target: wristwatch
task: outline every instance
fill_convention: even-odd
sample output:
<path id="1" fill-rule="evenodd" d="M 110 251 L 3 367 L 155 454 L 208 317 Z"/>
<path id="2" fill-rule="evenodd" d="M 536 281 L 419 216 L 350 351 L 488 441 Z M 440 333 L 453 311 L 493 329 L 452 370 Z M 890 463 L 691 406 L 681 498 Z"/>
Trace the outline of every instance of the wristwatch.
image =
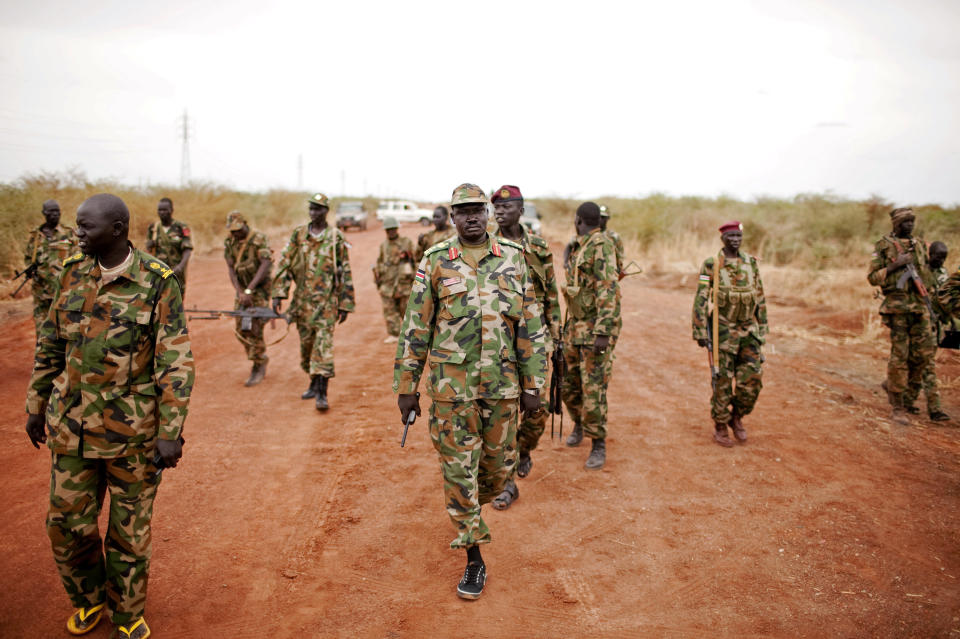
<path id="1" fill-rule="evenodd" d="M 245 288 L 243 292 L 247 295 L 252 295 L 253 291 L 251 289 L 247 288 Z"/>

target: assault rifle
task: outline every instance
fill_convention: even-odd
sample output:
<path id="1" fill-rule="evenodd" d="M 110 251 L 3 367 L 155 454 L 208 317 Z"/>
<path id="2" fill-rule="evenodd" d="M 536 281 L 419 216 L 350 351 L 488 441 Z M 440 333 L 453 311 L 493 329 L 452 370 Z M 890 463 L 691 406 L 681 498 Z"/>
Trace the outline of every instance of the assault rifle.
<path id="1" fill-rule="evenodd" d="M 565 372 L 565 361 L 562 350 L 562 346 L 557 346 L 551 356 L 551 359 L 553 363 L 549 391 L 549 402 L 548 409 L 551 414 L 551 440 L 554 435 L 554 425 L 555 417 L 558 413 L 560 417 L 559 435 L 562 440 L 563 415 L 562 402 L 562 383 Z"/>
<path id="2" fill-rule="evenodd" d="M 918 294 L 924 302 L 928 310 L 931 324 L 932 330 L 936 331 L 937 322 L 939 317 L 934 311 L 929 294 L 913 263 L 909 263 L 904 266 L 904 270 L 897 280 L 897 289 L 902 290 L 906 289 L 908 280 L 912 281 Z"/>
<path id="3" fill-rule="evenodd" d="M 716 392 L 717 383 L 719 376 L 719 371 L 713 356 L 713 345 L 712 338 L 708 337 L 707 340 L 707 347 L 708 361 L 711 374 L 711 386 L 714 393 Z"/>
<path id="4" fill-rule="evenodd" d="M 257 306 L 235 310 L 215 310 L 187 309 L 185 311 L 189 319 L 204 320 L 216 320 L 225 317 L 241 318 L 241 331 L 251 331 L 254 319 L 263 320 L 283 319 L 289 324 L 291 319 L 285 314 L 281 314 L 274 312 L 270 307 L 258 307 Z"/>
<path id="5" fill-rule="evenodd" d="M 28 281 L 35 278 L 39 267 L 39 262 L 35 260 L 22 271 L 18 272 L 15 271 L 15 277 L 10 281 L 15 281 L 23 275 L 24 279 L 10 297 L 16 297 L 16 296 L 27 282 Z"/>
<path id="6" fill-rule="evenodd" d="M 411 409 L 406 418 L 404 422 L 404 428 L 401 439 L 400 444 L 401 448 L 405 447 L 405 443 L 407 436 L 409 428 L 414 422 L 416 418 L 416 409 Z M 417 401 L 421 397 L 419 392 L 416 393 Z"/>
<path id="7" fill-rule="evenodd" d="M 632 259 L 624 268 L 619 274 L 619 281 L 629 276 L 637 275 L 642 273 L 643 269 Z M 634 270 L 630 270 L 632 266 Z"/>

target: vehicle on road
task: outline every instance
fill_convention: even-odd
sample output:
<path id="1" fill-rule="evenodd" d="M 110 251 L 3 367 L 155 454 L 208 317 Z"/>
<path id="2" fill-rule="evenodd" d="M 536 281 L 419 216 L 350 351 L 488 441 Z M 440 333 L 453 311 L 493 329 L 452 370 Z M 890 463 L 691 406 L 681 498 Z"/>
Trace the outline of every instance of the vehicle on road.
<path id="1" fill-rule="evenodd" d="M 368 214 L 364 209 L 363 203 L 359 201 L 346 201 L 338 203 L 335 214 L 337 227 L 343 230 L 351 228 L 358 228 L 366 231 Z"/>
<path id="2" fill-rule="evenodd" d="M 410 222 L 418 222 L 424 226 L 428 226 L 432 224 L 432 220 L 433 210 L 421 208 L 415 203 L 411 201 L 394 200 L 396 201 L 380 201 L 376 214 L 377 218 L 382 221 L 385 217 L 394 217 L 399 223 Z"/>

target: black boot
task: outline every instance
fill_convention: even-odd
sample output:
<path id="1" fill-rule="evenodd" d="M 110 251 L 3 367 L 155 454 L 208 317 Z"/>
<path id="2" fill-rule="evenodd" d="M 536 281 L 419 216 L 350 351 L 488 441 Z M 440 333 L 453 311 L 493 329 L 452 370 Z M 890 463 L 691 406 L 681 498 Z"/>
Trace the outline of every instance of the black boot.
<path id="1" fill-rule="evenodd" d="M 250 376 L 245 383 L 245 386 L 250 387 L 258 384 L 265 378 L 266 362 L 253 365 Z"/>
<path id="2" fill-rule="evenodd" d="M 566 446 L 572 447 L 579 446 L 582 441 L 583 437 L 583 431 L 580 422 L 576 422 L 574 426 L 573 430 L 566 440 Z"/>
<path id="3" fill-rule="evenodd" d="M 592 439 L 592 449 L 585 464 L 585 468 L 590 469 L 599 469 L 603 467 L 605 463 L 605 439 Z"/>
<path id="4" fill-rule="evenodd" d="M 301 395 L 301 399 L 307 400 L 316 397 L 317 393 L 317 389 L 320 377 L 321 376 L 311 376 L 310 380 L 310 384 L 307 390 Z"/>
<path id="5" fill-rule="evenodd" d="M 329 378 L 320 376 L 318 378 L 318 383 L 315 406 L 318 411 L 326 411 L 329 407 L 327 399 L 327 391 Z"/>

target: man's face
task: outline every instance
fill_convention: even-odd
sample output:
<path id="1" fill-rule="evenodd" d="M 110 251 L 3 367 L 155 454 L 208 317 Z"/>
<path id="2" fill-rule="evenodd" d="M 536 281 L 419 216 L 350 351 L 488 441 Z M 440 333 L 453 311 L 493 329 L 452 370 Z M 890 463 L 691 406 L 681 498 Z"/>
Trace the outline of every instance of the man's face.
<path id="1" fill-rule="evenodd" d="M 606 230 L 607 224 L 609 218 L 606 216 L 601 215 L 599 223 L 601 230 Z"/>
<path id="2" fill-rule="evenodd" d="M 498 225 L 502 228 L 507 228 L 512 226 L 518 222 L 524 210 L 522 200 L 511 200 L 509 201 L 497 201 L 494 205 L 494 214 Z"/>
<path id="3" fill-rule="evenodd" d="M 388 239 L 395 240 L 399 237 L 399 233 L 397 228 L 386 229 L 386 234 Z"/>
<path id="4" fill-rule="evenodd" d="M 898 237 L 906 238 L 911 236 L 915 224 L 915 220 L 911 218 L 902 221 L 896 226 L 895 233 Z"/>
<path id="5" fill-rule="evenodd" d="M 58 225 L 61 215 L 60 206 L 55 202 L 48 202 L 43 205 L 42 212 L 46 220 L 47 225 L 51 227 L 55 227 Z"/>
<path id="6" fill-rule="evenodd" d="M 447 210 L 443 207 L 436 207 L 432 217 L 434 226 L 437 230 L 441 230 L 447 227 L 448 217 Z"/>
<path id="7" fill-rule="evenodd" d="M 104 214 L 94 205 L 85 205 L 78 208 L 75 233 L 78 239 L 79 247 L 84 254 L 90 256 L 98 256 L 104 254 L 116 242 L 119 235 L 120 223 L 111 221 L 110 216 Z"/>
<path id="8" fill-rule="evenodd" d="M 733 230 L 722 233 L 721 239 L 725 248 L 734 253 L 738 252 L 742 242 L 742 231 L 738 230 Z"/>
<path id="9" fill-rule="evenodd" d="M 948 255 L 947 251 L 938 248 L 930 250 L 929 259 L 930 266 L 935 269 L 942 267 L 945 262 Z"/>
<path id="10" fill-rule="evenodd" d="M 230 231 L 231 236 L 236 240 L 242 240 L 246 238 L 248 233 L 248 228 L 245 224 L 244 227 L 240 229 Z"/>
<path id="11" fill-rule="evenodd" d="M 460 239 L 472 244 L 479 244 L 486 237 L 487 213 L 486 205 L 482 203 L 471 203 L 453 206 L 453 221 Z"/>
<path id="12" fill-rule="evenodd" d="M 312 203 L 309 206 L 309 215 L 312 222 L 318 224 L 324 221 L 329 210 L 329 207 Z"/>
<path id="13" fill-rule="evenodd" d="M 158 204 L 157 212 L 159 219 L 164 226 L 169 226 L 172 221 L 173 208 L 171 203 L 163 201 Z"/>

